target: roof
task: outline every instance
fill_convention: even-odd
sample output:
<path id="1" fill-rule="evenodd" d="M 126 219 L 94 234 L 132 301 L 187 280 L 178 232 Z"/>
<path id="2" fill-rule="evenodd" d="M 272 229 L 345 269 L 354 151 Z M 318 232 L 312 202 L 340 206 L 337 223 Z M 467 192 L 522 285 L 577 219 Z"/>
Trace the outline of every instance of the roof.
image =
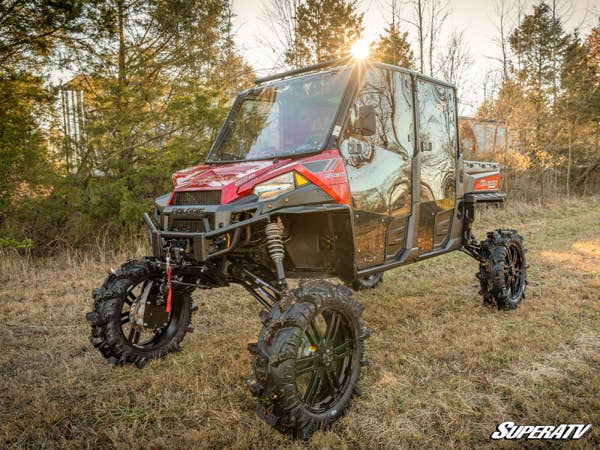
<path id="1" fill-rule="evenodd" d="M 283 79 L 321 70 L 328 68 L 341 67 L 357 63 L 357 61 L 350 56 L 346 56 L 344 57 L 330 60 L 301 68 L 279 73 L 256 79 L 254 84 L 262 84 L 271 81 Z M 367 62 L 373 66 L 403 72 L 411 75 L 417 78 L 456 89 L 455 85 L 446 81 L 434 78 L 413 70 L 406 68 L 389 64 L 377 62 L 372 62 L 367 60 Z"/>

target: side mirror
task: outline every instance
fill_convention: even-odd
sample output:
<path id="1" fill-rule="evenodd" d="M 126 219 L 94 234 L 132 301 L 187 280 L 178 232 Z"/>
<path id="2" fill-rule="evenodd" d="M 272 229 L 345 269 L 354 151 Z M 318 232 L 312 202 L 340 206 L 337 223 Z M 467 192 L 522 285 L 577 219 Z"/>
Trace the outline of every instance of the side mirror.
<path id="1" fill-rule="evenodd" d="M 359 108 L 359 116 L 356 122 L 355 128 L 359 131 L 361 135 L 366 137 L 373 136 L 376 132 L 376 120 L 375 109 L 373 105 L 364 105 Z"/>

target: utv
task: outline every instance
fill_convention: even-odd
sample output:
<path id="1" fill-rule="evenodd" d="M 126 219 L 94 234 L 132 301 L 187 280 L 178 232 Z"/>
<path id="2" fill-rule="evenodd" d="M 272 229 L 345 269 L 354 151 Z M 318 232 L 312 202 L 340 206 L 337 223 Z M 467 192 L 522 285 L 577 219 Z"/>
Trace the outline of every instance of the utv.
<path id="1" fill-rule="evenodd" d="M 524 241 L 514 230 L 495 230 L 479 243 L 470 231 L 476 204 L 503 202 L 498 164 L 463 161 L 459 152 L 455 86 L 399 67 L 344 58 L 257 80 L 256 85 L 238 95 L 204 163 L 173 174 L 173 192 L 156 199 L 153 215 L 145 214 L 153 256 L 126 262 L 93 293 L 94 308 L 86 317 L 92 327 L 91 342 L 112 364 L 134 363 L 141 368 L 148 360 L 178 349 L 186 331 L 191 331 L 192 291 L 240 284 L 263 306 L 260 315 L 263 325 L 257 341 L 247 347 L 254 356 L 253 375 L 248 380 L 250 391 L 258 399 L 257 414 L 280 431 L 304 438 L 340 417 L 355 392 L 361 367 L 365 365 L 364 341 L 370 334 L 361 319 L 362 306 L 352 299 L 352 289 L 374 288 L 381 280 L 384 271 L 459 249 L 479 261 L 478 276 L 484 301 L 501 309 L 514 309 L 523 298 L 527 280 Z M 288 279 L 302 278 L 295 289 L 288 288 Z M 337 276 L 344 284 L 326 281 Z"/>

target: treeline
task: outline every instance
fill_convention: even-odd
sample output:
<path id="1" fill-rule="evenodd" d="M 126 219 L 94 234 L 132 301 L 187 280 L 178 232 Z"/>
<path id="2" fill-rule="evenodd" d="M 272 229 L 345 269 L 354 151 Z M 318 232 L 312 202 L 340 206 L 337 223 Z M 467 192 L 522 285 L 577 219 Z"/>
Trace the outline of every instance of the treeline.
<path id="1" fill-rule="evenodd" d="M 0 3 L 0 246 L 31 247 L 42 253 L 66 246 L 80 246 L 98 239 L 125 240 L 139 231 L 141 213 L 149 209 L 154 198 L 170 189 L 170 173 L 203 160 L 229 106 L 232 93 L 252 84 L 255 74 L 234 45 L 231 0 L 15 0 Z M 501 79 L 496 90 L 479 106 L 479 117 L 507 121 L 511 135 L 509 144 L 497 150 L 497 158 L 512 170 L 507 188 L 517 190 L 525 177 L 534 188 L 527 191 L 545 196 L 550 192 L 584 193 L 597 188 L 600 163 L 599 139 L 600 25 L 588 37 L 565 33 L 557 12 L 542 1 L 510 27 L 504 16 L 501 29 Z M 456 83 L 464 91 L 475 81 L 468 77 L 472 59 L 460 29 L 447 30 L 450 4 L 443 0 L 390 1 L 383 13 L 390 20 L 372 45 L 374 59 L 415 69 Z M 356 0 L 262 0 L 265 28 L 274 32 L 264 40 L 273 49 L 278 69 L 297 67 L 341 56 L 364 34 L 363 15 Z M 74 74 L 66 84 L 54 85 L 49 80 L 59 71 Z"/>
<path id="2" fill-rule="evenodd" d="M 149 209 L 155 197 L 170 190 L 170 173 L 175 170 L 202 161 L 227 111 L 231 93 L 249 85 L 254 77 L 252 70 L 236 50 L 233 40 L 231 2 L 224 0 L 187 1 L 153 0 L 59 1 L 18 0 L 0 3 L 0 194 L 0 245 L 18 247 L 34 246 L 41 251 L 89 242 L 101 236 L 115 242 L 128 238 L 139 230 L 141 212 Z M 75 76 L 63 86 L 51 86 L 47 79 L 51 72 L 67 69 Z"/>
<path id="3" fill-rule="evenodd" d="M 516 196 L 526 199 L 538 199 L 543 202 L 552 196 L 596 193 L 600 185 L 600 20 L 587 36 L 581 36 L 577 30 L 566 34 L 554 1 L 552 6 L 543 2 L 534 5 L 531 12 L 523 16 L 514 29 L 506 27 L 509 21 L 504 2 L 501 2 L 498 41 L 501 49 L 500 76 L 497 91 L 480 105 L 477 114 L 479 118 L 506 122 L 507 138 L 503 145 L 495 148 L 495 158 L 505 166 L 505 189 Z"/>
<path id="4" fill-rule="evenodd" d="M 494 158 L 504 166 L 504 189 L 514 198 L 546 201 L 550 196 L 595 193 L 600 186 L 600 19 L 588 35 L 582 37 L 577 29 L 571 33 L 565 31 L 558 6 L 569 12 L 569 3 L 555 1 L 548 3 L 542 0 L 525 11 L 519 1 L 495 0 L 496 18 L 497 68 L 488 74 L 485 99 L 476 108 L 476 118 L 505 126 L 506 136 L 501 145 L 494 143 L 490 152 L 465 154 L 469 158 Z M 455 83 L 462 99 L 480 83 L 470 73 L 474 61 L 461 28 L 448 29 L 452 3 L 444 0 L 390 0 L 383 12 L 389 23 L 371 45 L 373 59 L 399 65 Z M 265 18 L 274 24 L 275 32 L 269 43 L 284 66 L 300 66 L 342 55 L 363 32 L 363 15 L 358 12 L 356 1 L 268 0 Z"/>

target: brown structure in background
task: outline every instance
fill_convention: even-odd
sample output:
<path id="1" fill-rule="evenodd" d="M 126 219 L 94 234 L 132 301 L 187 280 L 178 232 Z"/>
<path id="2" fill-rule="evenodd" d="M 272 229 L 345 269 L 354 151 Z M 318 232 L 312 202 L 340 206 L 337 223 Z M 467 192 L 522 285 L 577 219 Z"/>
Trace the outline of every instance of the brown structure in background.
<path id="1" fill-rule="evenodd" d="M 466 159 L 471 159 L 475 157 L 488 156 L 501 150 L 507 149 L 510 145 L 510 136 L 507 131 L 506 123 L 502 120 L 499 121 L 491 119 L 481 119 L 463 116 L 459 116 L 458 120 L 459 126 L 459 146 Z"/>

